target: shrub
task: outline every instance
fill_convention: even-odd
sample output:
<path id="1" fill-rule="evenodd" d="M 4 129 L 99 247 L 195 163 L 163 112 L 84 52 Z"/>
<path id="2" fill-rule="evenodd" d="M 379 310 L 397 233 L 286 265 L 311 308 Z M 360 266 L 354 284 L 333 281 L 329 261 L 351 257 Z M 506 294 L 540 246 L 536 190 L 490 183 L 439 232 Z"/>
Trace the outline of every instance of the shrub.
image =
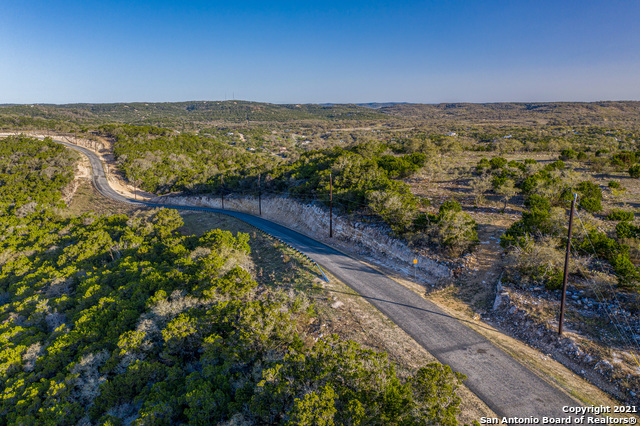
<path id="1" fill-rule="evenodd" d="M 612 210 L 606 218 L 607 220 L 616 221 L 630 221 L 634 220 L 635 216 L 633 212 L 632 211 L 617 209 L 616 210 Z"/>
<path id="2" fill-rule="evenodd" d="M 565 149 L 561 151 L 560 156 L 560 160 L 567 160 L 576 158 L 577 154 L 573 149 Z"/>
<path id="3" fill-rule="evenodd" d="M 493 157 L 489 162 L 492 169 L 495 170 L 501 169 L 507 164 L 507 160 L 501 157 Z"/>
<path id="4" fill-rule="evenodd" d="M 616 233 L 618 239 L 631 238 L 636 238 L 640 237 L 640 227 L 633 225 L 626 221 L 621 221 L 616 227 Z"/>
<path id="5" fill-rule="evenodd" d="M 476 171 L 479 175 L 483 173 L 490 168 L 491 168 L 491 165 L 488 159 L 484 158 L 482 158 L 478 163 L 476 166 Z"/>
<path id="6" fill-rule="evenodd" d="M 613 166 L 620 167 L 630 166 L 636 162 L 636 157 L 635 153 L 628 151 L 621 151 L 621 152 L 614 154 L 611 159 L 611 163 Z"/>
<path id="7" fill-rule="evenodd" d="M 578 185 L 576 189 L 581 195 L 579 202 L 579 206 L 584 209 L 590 212 L 598 212 L 602 210 L 602 206 L 601 202 L 602 198 L 602 192 L 599 186 L 593 182 L 587 181 L 583 181 Z"/>
<path id="8" fill-rule="evenodd" d="M 565 164 L 563 161 L 559 160 L 557 161 L 555 161 L 549 164 L 544 167 L 544 170 L 549 171 L 557 170 L 561 170 L 565 168 Z"/>
<path id="9" fill-rule="evenodd" d="M 608 183 L 608 187 L 614 189 L 618 189 L 622 186 L 621 185 L 618 181 L 609 181 Z"/>
<path id="10" fill-rule="evenodd" d="M 424 166 L 427 157 L 421 153 L 415 153 L 402 157 L 397 157 L 390 155 L 383 155 L 377 161 L 379 166 L 387 172 L 389 177 L 394 178 L 405 178 L 410 176 L 416 172 L 420 167 Z"/>
<path id="11" fill-rule="evenodd" d="M 620 253 L 613 258 L 610 263 L 611 263 L 618 277 L 620 285 L 626 287 L 632 286 L 637 283 L 638 279 L 640 276 L 637 269 L 634 265 L 629 258 L 627 253 Z"/>
<path id="12" fill-rule="evenodd" d="M 537 194 L 533 194 L 525 200 L 525 206 L 531 210 L 535 209 L 548 211 L 551 207 L 551 204 L 549 200 Z"/>
<path id="13" fill-rule="evenodd" d="M 597 212 L 602 210 L 601 200 L 591 197 L 585 197 L 587 198 L 582 198 L 579 203 L 579 206 L 585 210 L 591 212 Z"/>
<path id="14" fill-rule="evenodd" d="M 525 163 L 520 162 L 513 160 L 512 160 L 507 163 L 507 165 L 512 168 L 521 171 L 519 172 L 524 172 L 526 171 L 526 167 Z"/>
<path id="15" fill-rule="evenodd" d="M 500 244 L 506 248 L 513 245 L 518 245 L 523 246 L 527 235 L 536 237 L 544 235 L 556 236 L 565 229 L 566 222 L 564 209 L 558 208 L 552 208 L 549 200 L 539 195 L 535 194 L 527 198 L 524 205 L 530 209 L 522 214 L 522 219 L 514 223 L 505 233 L 501 238 Z"/>
<path id="16" fill-rule="evenodd" d="M 417 199 L 409 194 L 403 194 L 401 191 L 388 190 L 370 191 L 366 192 L 366 200 L 372 211 L 382 217 L 391 227 L 393 231 L 399 234 L 406 231 L 408 226 L 413 222 L 417 212 Z"/>
<path id="17" fill-rule="evenodd" d="M 439 209 L 439 213 L 438 218 L 442 217 L 445 213 L 450 212 L 461 212 L 462 210 L 461 204 L 459 202 L 452 200 L 448 200 L 444 202 L 443 203 Z"/>
<path id="18" fill-rule="evenodd" d="M 635 164 L 628 169 L 629 176 L 635 179 L 636 178 L 640 178 L 640 164 Z"/>
<path id="19" fill-rule="evenodd" d="M 621 248 L 620 244 L 613 239 L 609 238 L 605 233 L 595 230 L 591 230 L 588 234 L 588 238 L 584 238 L 581 242 L 577 243 L 576 247 L 585 253 L 591 254 L 595 251 L 596 256 L 602 259 L 609 260 L 611 259 L 620 252 Z"/>
<path id="20" fill-rule="evenodd" d="M 469 214 L 462 212 L 460 204 L 454 201 L 448 201 L 442 204 L 437 218 L 436 237 L 438 244 L 445 248 L 451 255 L 456 256 L 461 254 L 470 249 L 473 245 L 479 241 L 477 233 L 477 224 Z"/>
<path id="21" fill-rule="evenodd" d="M 543 237 L 538 243 L 529 237 L 524 237 L 522 244 L 515 246 L 509 255 L 508 260 L 512 274 L 517 275 L 513 277 L 525 285 L 544 285 L 550 289 L 556 289 L 561 286 L 564 261 L 564 256 L 561 250 L 557 249 L 559 244 L 559 240 L 549 237 Z"/>

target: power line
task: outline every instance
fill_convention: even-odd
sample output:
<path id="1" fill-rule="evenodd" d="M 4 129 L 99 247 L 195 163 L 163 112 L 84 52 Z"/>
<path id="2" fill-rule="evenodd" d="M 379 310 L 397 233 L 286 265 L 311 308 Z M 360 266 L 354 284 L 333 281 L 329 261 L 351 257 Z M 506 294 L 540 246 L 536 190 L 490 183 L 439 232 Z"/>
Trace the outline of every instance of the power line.
<path id="1" fill-rule="evenodd" d="M 624 331 L 625 328 L 622 326 L 613 313 L 609 313 L 610 309 L 608 303 L 604 303 L 606 299 L 597 286 L 593 285 L 592 287 L 595 291 L 597 297 L 602 300 L 600 302 L 603 306 L 606 314 L 612 321 L 618 332 L 626 343 L 631 347 L 636 349 L 640 354 L 640 345 L 633 336 L 629 339 Z M 582 220 L 579 213 L 576 211 L 577 216 L 581 225 L 584 234 L 591 246 L 593 251 L 593 255 L 597 258 L 597 252 L 593 243 L 591 240 Z M 619 308 L 622 306 L 613 287 L 609 282 L 605 280 L 616 303 Z M 623 315 L 624 322 L 629 330 L 633 330 L 633 327 L 629 323 L 628 319 Z M 633 358 L 640 368 L 640 363 L 633 352 L 634 351 L 630 351 Z M 584 276 L 588 275 L 581 271 Z M 579 265 L 577 267 L 581 269 Z"/>
<path id="2" fill-rule="evenodd" d="M 574 198 L 571 203 L 571 207 L 569 223 L 568 230 L 568 235 L 566 251 L 564 268 L 562 289 L 561 306 L 560 312 L 558 334 L 562 336 L 563 323 L 566 298 L 566 293 L 568 273 L 568 267 L 571 245 L 571 240 L 573 224 L 573 220 L 575 207 L 575 203 L 577 198 L 577 194 L 575 194 Z"/>

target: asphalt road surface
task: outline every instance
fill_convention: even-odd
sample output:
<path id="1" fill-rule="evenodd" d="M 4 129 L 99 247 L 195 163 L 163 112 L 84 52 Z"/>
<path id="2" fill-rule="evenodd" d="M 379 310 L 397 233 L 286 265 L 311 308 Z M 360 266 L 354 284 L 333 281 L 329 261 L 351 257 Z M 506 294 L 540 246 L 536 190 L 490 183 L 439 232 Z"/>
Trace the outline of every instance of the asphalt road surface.
<path id="1" fill-rule="evenodd" d="M 485 338 L 458 320 L 448 315 L 431 302 L 367 265 L 326 245 L 283 226 L 249 214 L 219 209 L 170 205 L 157 205 L 177 209 L 206 211 L 226 214 L 244 221 L 280 239 L 306 254 L 340 280 L 362 296 L 410 335 L 441 362 L 466 375 L 466 385 L 490 407 L 499 416 L 526 418 L 532 416 L 537 418 L 548 417 L 568 417 L 561 407 L 582 405 L 563 391 L 550 384 L 523 366 L 512 357 L 496 347 Z M 82 153 L 89 158 L 93 171 L 93 181 L 98 191 L 105 196 L 121 202 L 143 204 L 119 195 L 108 185 L 100 159 L 90 150 L 60 141 L 56 141 Z"/>

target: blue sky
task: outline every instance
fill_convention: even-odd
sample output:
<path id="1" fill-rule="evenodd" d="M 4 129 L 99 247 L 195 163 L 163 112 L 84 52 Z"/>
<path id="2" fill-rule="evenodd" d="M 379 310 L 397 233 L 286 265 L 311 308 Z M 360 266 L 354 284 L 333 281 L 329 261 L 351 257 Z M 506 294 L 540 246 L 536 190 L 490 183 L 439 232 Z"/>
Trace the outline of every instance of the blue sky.
<path id="1" fill-rule="evenodd" d="M 640 1 L 595 0 L 377 1 L 226 1 L 0 0 L 0 103 L 56 103 L 208 100 L 239 99 L 279 103 L 296 103 L 400 101 L 429 103 L 450 102 L 550 101 L 640 100 Z"/>

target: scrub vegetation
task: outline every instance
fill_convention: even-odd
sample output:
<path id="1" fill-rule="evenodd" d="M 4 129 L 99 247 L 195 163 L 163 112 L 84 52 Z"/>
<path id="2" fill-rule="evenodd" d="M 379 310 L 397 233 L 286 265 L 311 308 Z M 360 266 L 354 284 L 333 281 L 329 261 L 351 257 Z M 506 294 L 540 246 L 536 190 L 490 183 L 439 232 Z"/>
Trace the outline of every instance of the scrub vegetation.
<path id="1" fill-rule="evenodd" d="M 369 350 L 354 342 L 330 335 L 320 339 L 310 336 L 307 325 L 317 316 L 312 298 L 313 284 L 306 283 L 305 290 L 256 275 L 252 261 L 249 235 L 215 229 L 198 236 L 186 236 L 177 231 L 184 223 L 176 211 L 164 209 L 138 212 L 129 216 L 86 214 L 64 218 L 59 215 L 61 191 L 71 177 L 74 157 L 50 142 L 24 137 L 1 140 L 13 164 L 21 164 L 35 158 L 28 166 L 5 167 L 0 228 L 0 333 L 2 337 L 0 349 L 0 424 L 214 424 L 226 421 L 257 424 L 457 424 L 460 400 L 455 391 L 465 377 L 440 364 L 428 364 L 407 375 L 399 376 L 386 354 Z M 50 179 L 46 170 L 55 166 L 60 179 Z M 12 185 L 19 175 L 28 180 L 29 185 Z"/>
<path id="2" fill-rule="evenodd" d="M 503 290 L 531 303 L 503 308 L 526 313 L 527 322 L 546 332 L 555 327 L 567 235 L 568 207 L 577 194 L 577 211 L 570 262 L 567 324 L 580 348 L 570 356 L 583 363 L 573 371 L 601 371 L 606 380 L 616 381 L 615 397 L 637 403 L 638 374 L 630 360 L 640 352 L 640 225 L 635 216 L 640 203 L 640 102 L 518 104 L 364 105 L 278 105 L 231 101 L 148 104 L 0 106 L 0 131 L 36 131 L 100 142 L 104 154 L 113 155 L 114 167 L 132 185 L 158 195 L 176 193 L 214 197 L 272 195 L 328 206 L 332 185 L 334 212 L 364 226 L 374 226 L 400 239 L 417 252 L 446 264 L 455 272 L 453 278 L 428 291 L 446 290 L 467 304 L 474 315 L 492 318 L 497 282 Z M 443 423 L 454 420 L 457 404 L 453 394 L 424 396 L 420 391 L 443 377 L 453 390 L 460 379 L 444 367 L 431 365 L 409 377 L 394 375 L 394 365 L 382 355 L 341 339 L 306 339 L 302 325 L 314 315 L 313 305 L 299 292 L 289 293 L 251 273 L 246 236 L 215 232 L 199 238 L 177 234 L 180 218 L 163 210 L 132 215 L 57 217 L 61 192 L 71 179 L 73 157 L 53 143 L 11 137 L 0 144 L 0 204 L 3 209 L 1 296 L 3 300 L 5 412 L 9 422 L 34 423 L 46 418 L 108 422 L 209 422 L 233 420 L 260 423 L 322 424 L 344 423 L 344 414 L 370 424 L 403 413 L 408 423 L 420 418 Z M 120 398 L 115 389 L 127 389 L 127 396 Z"/>

